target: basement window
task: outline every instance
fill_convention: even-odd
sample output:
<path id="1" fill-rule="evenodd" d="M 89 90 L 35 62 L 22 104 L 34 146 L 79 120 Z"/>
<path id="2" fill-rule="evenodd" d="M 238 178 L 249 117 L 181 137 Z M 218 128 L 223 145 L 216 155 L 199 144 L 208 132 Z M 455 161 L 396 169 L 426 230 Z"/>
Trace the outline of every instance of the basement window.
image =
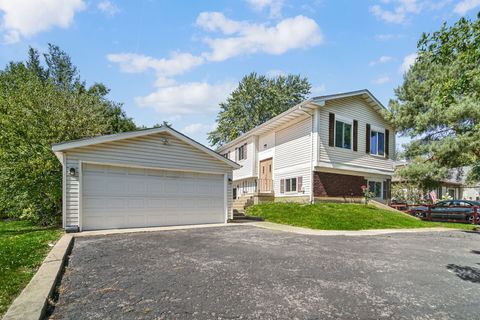
<path id="1" fill-rule="evenodd" d="M 297 179 L 296 177 L 294 178 L 285 179 L 285 191 L 288 192 L 296 192 L 297 190 Z"/>

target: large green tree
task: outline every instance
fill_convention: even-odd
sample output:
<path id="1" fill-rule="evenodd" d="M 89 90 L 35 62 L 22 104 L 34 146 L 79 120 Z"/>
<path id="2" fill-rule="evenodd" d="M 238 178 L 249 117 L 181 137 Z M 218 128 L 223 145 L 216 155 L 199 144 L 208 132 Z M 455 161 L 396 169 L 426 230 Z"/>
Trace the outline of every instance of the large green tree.
<path id="1" fill-rule="evenodd" d="M 208 138 L 212 146 L 220 146 L 232 140 L 304 100 L 310 92 L 311 86 L 307 79 L 297 75 L 278 76 L 271 78 L 261 75 L 255 73 L 251 73 L 243 78 L 236 89 L 231 93 L 226 102 L 220 104 L 221 109 L 217 116 L 217 128 L 208 134 Z"/>
<path id="2" fill-rule="evenodd" d="M 107 97 L 109 90 L 102 84 L 98 83 L 88 86 L 81 81 L 77 70 L 67 54 L 54 45 L 50 45 L 48 51 L 43 57 L 43 64 L 40 54 L 35 50 L 30 48 L 28 60 L 24 62 L 11 62 L 5 69 L 0 71 L 0 211 L 10 216 L 24 216 L 44 224 L 53 222 L 61 216 L 61 165 L 51 150 L 51 144 L 63 141 L 137 129 L 132 120 L 126 116 L 120 104 L 110 101 Z"/>
<path id="3" fill-rule="evenodd" d="M 448 176 L 449 169 L 466 166 L 472 166 L 469 176 L 469 180 L 479 180 L 480 176 L 480 19 L 472 20 L 462 18 L 451 27 L 444 24 L 439 31 L 429 34 L 423 34 L 418 43 L 418 54 L 415 62 L 404 76 L 404 83 L 394 91 L 397 99 L 390 101 L 391 117 L 400 133 L 413 139 L 406 147 L 405 156 L 414 162 L 400 171 L 399 174 L 419 183 L 423 188 L 429 188 Z"/>

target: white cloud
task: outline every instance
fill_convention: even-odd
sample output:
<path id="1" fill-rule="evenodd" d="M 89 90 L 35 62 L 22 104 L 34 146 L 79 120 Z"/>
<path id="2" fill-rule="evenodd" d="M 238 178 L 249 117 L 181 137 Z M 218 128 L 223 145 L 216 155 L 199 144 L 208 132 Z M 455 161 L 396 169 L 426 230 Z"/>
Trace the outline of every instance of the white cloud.
<path id="1" fill-rule="evenodd" d="M 185 126 L 181 131 L 186 134 L 189 135 L 198 134 L 200 133 L 205 134 L 209 132 L 214 130 L 216 128 L 216 124 L 217 123 L 213 124 L 193 123 L 192 124 Z"/>
<path id="2" fill-rule="evenodd" d="M 400 73 L 406 73 L 415 62 L 417 58 L 417 53 L 412 53 L 406 56 L 405 56 L 399 70 Z"/>
<path id="3" fill-rule="evenodd" d="M 226 99 L 235 86 L 233 83 L 228 82 L 216 84 L 210 84 L 206 82 L 192 82 L 175 85 L 172 85 L 158 88 L 152 93 L 143 97 L 136 97 L 135 101 L 138 106 L 152 108 L 160 113 L 167 114 L 203 114 L 212 112 L 218 110 L 218 104 Z"/>
<path id="4" fill-rule="evenodd" d="M 212 32 L 219 31 L 227 35 L 233 34 L 240 31 L 242 29 L 248 27 L 248 23 L 239 21 L 236 21 L 226 18 L 223 13 L 219 12 L 202 12 L 197 16 L 196 24 L 204 29 L 204 30 Z"/>
<path id="5" fill-rule="evenodd" d="M 119 64 L 121 71 L 128 73 L 140 73 L 149 70 L 155 71 L 160 78 L 164 78 L 181 74 L 192 69 L 193 68 L 200 65 L 204 62 L 204 58 L 187 53 L 174 52 L 169 59 L 161 58 L 163 59 L 156 59 L 149 56 L 131 53 L 108 54 L 107 59 L 111 62 Z"/>
<path id="6" fill-rule="evenodd" d="M 274 78 L 280 76 L 286 76 L 286 74 L 283 70 L 277 69 L 271 69 L 266 72 L 266 76 L 270 78 Z"/>
<path id="7" fill-rule="evenodd" d="M 311 92 L 311 94 L 313 97 L 321 95 L 325 93 L 326 89 L 325 83 L 324 85 L 323 83 L 317 86 L 312 87 Z"/>
<path id="8" fill-rule="evenodd" d="M 378 64 L 383 64 L 388 62 L 392 60 L 393 58 L 390 56 L 380 56 L 377 60 L 369 62 L 369 66 L 374 66 Z"/>
<path id="9" fill-rule="evenodd" d="M 226 18 L 222 13 L 214 12 L 205 12 L 200 14 L 196 24 L 208 31 L 219 31 L 226 35 L 231 35 L 230 37 L 210 38 L 206 38 L 205 41 L 210 47 L 212 52 L 203 54 L 211 61 L 222 61 L 240 55 L 261 52 L 272 54 L 282 54 L 288 50 L 300 48 L 305 48 L 317 45 L 323 43 L 323 36 L 319 27 L 315 21 L 307 17 L 300 15 L 293 18 L 289 18 L 282 20 L 274 26 L 236 21 Z"/>
<path id="10" fill-rule="evenodd" d="M 68 28 L 73 22 L 75 13 L 84 9 L 85 5 L 84 0 L 37 0 L 33 1 L 29 0 L 0 0 L 0 12 L 3 12 L 3 18 L 0 25 L 0 30 L 4 32 L 4 40 L 8 43 L 14 43 L 19 41 L 23 37 L 30 37 L 38 33 L 49 30 L 55 27 Z"/>
<path id="11" fill-rule="evenodd" d="M 100 11 L 109 16 L 113 16 L 117 14 L 120 11 L 118 7 L 112 2 L 108 0 L 103 0 L 97 4 L 97 7 Z"/>
<path id="12" fill-rule="evenodd" d="M 281 16 L 281 11 L 285 2 L 282 0 L 247 0 L 247 1 L 254 10 L 258 11 L 262 11 L 267 8 L 269 9 L 269 13 L 270 17 L 277 17 Z"/>
<path id="13" fill-rule="evenodd" d="M 392 4 L 394 6 L 390 10 L 386 9 L 379 5 L 375 5 L 370 8 L 370 12 L 371 12 L 378 18 L 384 21 L 391 23 L 404 24 L 410 14 L 418 14 L 421 12 L 422 6 L 417 0 L 393 0 L 391 1 L 381 1 L 386 5 Z"/>
<path id="14" fill-rule="evenodd" d="M 458 2 L 454 9 L 454 12 L 460 15 L 465 15 L 467 12 L 480 6 L 480 0 L 463 0 L 463 1 Z"/>
<path id="15" fill-rule="evenodd" d="M 382 76 L 372 81 L 375 84 L 379 85 L 387 83 L 390 81 L 390 77 L 386 76 Z"/>

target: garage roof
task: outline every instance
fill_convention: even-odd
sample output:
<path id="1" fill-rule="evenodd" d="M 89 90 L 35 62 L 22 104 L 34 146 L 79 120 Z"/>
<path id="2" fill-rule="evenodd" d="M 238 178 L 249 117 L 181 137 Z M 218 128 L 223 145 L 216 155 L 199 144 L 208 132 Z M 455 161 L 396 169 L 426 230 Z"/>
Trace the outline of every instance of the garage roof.
<path id="1" fill-rule="evenodd" d="M 52 145 L 52 149 L 57 156 L 64 151 L 71 149 L 88 146 L 109 142 L 155 134 L 162 133 L 167 133 L 192 146 L 212 156 L 236 169 L 240 168 L 241 166 L 235 162 L 226 158 L 200 143 L 166 125 L 163 125 L 157 128 L 145 129 L 114 134 L 81 139 L 63 142 Z"/>

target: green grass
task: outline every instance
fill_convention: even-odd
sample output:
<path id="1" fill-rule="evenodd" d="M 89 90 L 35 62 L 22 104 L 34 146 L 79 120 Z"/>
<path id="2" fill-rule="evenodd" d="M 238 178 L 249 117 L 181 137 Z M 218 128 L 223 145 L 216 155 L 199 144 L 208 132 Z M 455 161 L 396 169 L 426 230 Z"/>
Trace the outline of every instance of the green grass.
<path id="1" fill-rule="evenodd" d="M 389 210 L 380 209 L 371 205 L 367 206 L 360 204 L 328 203 L 313 204 L 283 203 L 268 203 L 252 206 L 247 208 L 247 214 L 253 216 L 264 218 L 267 221 L 283 224 L 324 230 L 364 230 L 368 229 L 405 228 L 415 228 L 444 227 L 471 230 L 475 229 L 473 225 L 457 223 L 447 223 L 422 221 L 406 214 L 394 212 Z"/>
<path id="2" fill-rule="evenodd" d="M 0 220 L 0 317 L 4 314 L 13 300 L 31 279 L 51 248 L 48 244 L 52 244 L 61 236 L 61 231 L 57 228 L 45 228 L 39 227 L 27 221 L 10 221 Z"/>

